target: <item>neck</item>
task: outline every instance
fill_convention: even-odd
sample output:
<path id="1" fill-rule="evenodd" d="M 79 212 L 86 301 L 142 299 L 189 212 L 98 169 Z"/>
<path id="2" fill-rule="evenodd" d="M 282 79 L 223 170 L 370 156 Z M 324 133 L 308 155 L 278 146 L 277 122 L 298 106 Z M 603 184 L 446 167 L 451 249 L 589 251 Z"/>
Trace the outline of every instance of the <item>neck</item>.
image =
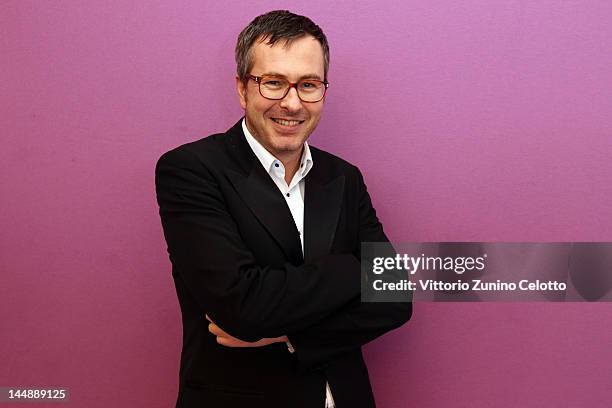
<path id="1" fill-rule="evenodd" d="M 303 150 L 303 145 L 298 152 L 286 152 L 275 155 L 278 159 L 282 162 L 285 169 L 285 175 L 284 177 L 287 184 L 289 185 L 295 174 L 299 168 L 301 158 Z"/>
<path id="2" fill-rule="evenodd" d="M 267 150 L 276 158 L 282 162 L 285 169 L 285 180 L 288 186 L 299 168 L 300 163 L 304 148 L 303 144 L 298 151 L 288 151 L 274 152 L 268 149 L 259 139 L 256 132 L 255 133 L 249 124 L 249 122 L 247 118 L 246 123 L 247 128 L 252 136 Z"/>

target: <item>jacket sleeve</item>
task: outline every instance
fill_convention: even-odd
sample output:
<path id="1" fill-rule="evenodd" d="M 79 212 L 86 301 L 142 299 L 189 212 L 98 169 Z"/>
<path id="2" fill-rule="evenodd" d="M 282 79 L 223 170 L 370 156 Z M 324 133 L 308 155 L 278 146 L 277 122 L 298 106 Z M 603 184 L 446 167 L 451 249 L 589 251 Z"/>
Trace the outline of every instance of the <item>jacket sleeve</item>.
<path id="1" fill-rule="evenodd" d="M 195 153 L 185 148 L 177 148 L 163 155 L 156 165 L 156 192 L 162 225 L 175 277 L 182 280 L 201 309 L 229 334 L 246 341 L 256 341 L 263 337 L 275 337 L 302 330 L 338 310 L 357 296 L 360 290 L 360 263 L 354 254 L 329 255 L 309 264 L 297 266 L 287 263 L 277 268 L 257 265 L 253 253 L 247 248 L 240 235 L 236 223 L 227 209 L 225 199 L 215 178 Z"/>
<path id="2" fill-rule="evenodd" d="M 412 314 L 412 297 L 408 294 L 407 301 L 399 302 L 362 302 L 359 296 L 354 298 L 339 310 L 304 330 L 287 334 L 297 356 L 300 370 L 305 370 L 324 367 L 329 361 L 342 354 L 360 347 L 387 332 L 397 328 L 409 320 Z M 359 215 L 360 221 L 359 242 L 389 242 L 372 206 L 371 200 L 360 172 L 356 169 L 358 173 L 359 195 Z M 387 246 L 392 257 L 395 253 L 390 244 Z M 355 252 L 360 259 L 360 247 Z"/>

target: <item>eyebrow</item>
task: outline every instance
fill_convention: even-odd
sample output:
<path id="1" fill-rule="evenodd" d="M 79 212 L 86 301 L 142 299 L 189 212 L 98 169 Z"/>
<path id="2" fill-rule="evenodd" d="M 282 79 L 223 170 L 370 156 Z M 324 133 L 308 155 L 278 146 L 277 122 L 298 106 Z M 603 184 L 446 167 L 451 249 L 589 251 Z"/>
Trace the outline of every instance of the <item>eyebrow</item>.
<path id="1" fill-rule="evenodd" d="M 317 74 L 311 73 L 310 74 L 306 74 L 301 76 L 298 80 L 299 81 L 305 79 L 314 79 L 322 81 L 321 77 Z M 286 78 L 286 76 L 282 74 L 275 72 L 267 72 L 260 75 L 261 76 L 273 76 Z"/>

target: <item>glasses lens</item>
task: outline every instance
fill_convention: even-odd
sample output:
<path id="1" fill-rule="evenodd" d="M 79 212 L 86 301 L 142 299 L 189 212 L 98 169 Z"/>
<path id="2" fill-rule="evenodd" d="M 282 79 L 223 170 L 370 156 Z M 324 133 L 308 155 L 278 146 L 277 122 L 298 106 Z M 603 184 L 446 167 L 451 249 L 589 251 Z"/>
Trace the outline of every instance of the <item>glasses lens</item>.
<path id="1" fill-rule="evenodd" d="M 288 81 L 282 78 L 274 77 L 262 77 L 260 81 L 260 89 L 262 96 L 272 99 L 282 99 L 289 86 Z"/>
<path id="2" fill-rule="evenodd" d="M 301 80 L 297 86 L 299 95 L 302 100 L 309 102 L 315 102 L 320 100 L 323 96 L 325 91 L 325 87 L 323 82 L 316 80 Z"/>

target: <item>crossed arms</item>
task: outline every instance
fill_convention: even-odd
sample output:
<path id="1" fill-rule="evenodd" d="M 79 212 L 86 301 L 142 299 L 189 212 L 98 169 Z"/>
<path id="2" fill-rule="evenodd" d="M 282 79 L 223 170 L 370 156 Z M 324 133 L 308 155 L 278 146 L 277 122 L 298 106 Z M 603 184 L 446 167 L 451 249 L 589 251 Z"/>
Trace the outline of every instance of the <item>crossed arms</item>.
<path id="1" fill-rule="evenodd" d="M 230 346 L 261 346 L 290 338 L 302 370 L 313 368 L 345 352 L 359 347 L 388 331 L 398 327 L 411 317 L 412 303 L 360 303 L 360 271 L 359 252 L 325 255 L 312 262 L 296 266 L 288 262 L 279 267 L 257 264 L 254 255 L 242 239 L 234 219 L 230 213 L 218 179 L 192 151 L 183 148 L 170 151 L 162 156 L 156 165 L 156 189 L 164 233 L 173 265 L 210 321 L 209 330 L 218 337 L 218 343 Z M 352 168 L 358 183 L 359 217 L 359 242 L 388 241 L 376 216 L 362 177 L 357 168 Z"/>

